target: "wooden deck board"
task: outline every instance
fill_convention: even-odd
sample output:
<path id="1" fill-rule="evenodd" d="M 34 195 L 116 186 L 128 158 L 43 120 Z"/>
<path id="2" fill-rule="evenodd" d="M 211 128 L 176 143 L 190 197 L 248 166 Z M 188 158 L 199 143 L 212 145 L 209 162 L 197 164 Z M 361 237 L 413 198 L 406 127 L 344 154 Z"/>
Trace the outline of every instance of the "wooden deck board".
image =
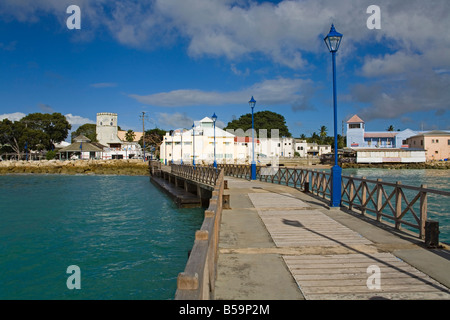
<path id="1" fill-rule="evenodd" d="M 413 299 L 450 299 L 450 294 L 447 288 L 420 271 L 390 253 L 365 253 L 351 248 L 356 245 L 369 246 L 374 244 L 356 232 L 337 222 L 318 210 L 309 208 L 304 202 L 294 197 L 281 193 L 248 193 L 249 197 L 277 247 L 308 247 L 345 246 L 351 249 L 354 253 L 323 255 L 318 254 L 296 255 L 282 255 L 283 259 L 306 299 L 322 300 L 331 299 Z M 367 268 L 374 265 L 380 268 L 380 289 L 370 289 L 367 284 L 368 279 L 372 274 Z"/>

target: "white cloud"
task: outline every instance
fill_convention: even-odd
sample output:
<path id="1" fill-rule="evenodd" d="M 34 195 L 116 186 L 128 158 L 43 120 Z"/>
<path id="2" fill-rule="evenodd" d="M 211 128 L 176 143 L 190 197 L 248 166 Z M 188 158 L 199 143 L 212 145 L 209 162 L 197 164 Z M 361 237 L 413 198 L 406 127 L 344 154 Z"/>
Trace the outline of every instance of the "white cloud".
<path id="1" fill-rule="evenodd" d="M 157 114 L 158 118 L 158 123 L 159 123 L 164 126 L 162 127 L 177 128 L 191 128 L 192 125 L 194 121 L 192 118 L 183 113 L 175 112 L 177 113 L 159 113 Z"/>
<path id="2" fill-rule="evenodd" d="M 5 119 L 10 119 L 8 120 L 15 122 L 13 121 L 18 121 L 22 118 L 26 116 L 26 114 L 19 112 L 14 112 L 16 113 L 2 114 L 0 116 L 0 121 L 4 120 Z"/>
<path id="3" fill-rule="evenodd" d="M 187 106 L 219 105 L 240 104 L 244 104 L 249 100 L 251 96 L 254 96 L 258 104 L 276 105 L 285 104 L 291 105 L 296 109 L 305 109 L 309 108 L 308 101 L 313 92 L 311 80 L 282 78 L 266 80 L 239 91 L 222 92 L 214 91 L 204 91 L 196 89 L 183 89 L 147 95 L 130 94 L 129 96 L 142 103 L 154 106 L 168 107 Z"/>
<path id="4" fill-rule="evenodd" d="M 82 125 L 88 123 L 96 123 L 95 121 L 79 116 L 73 115 L 69 113 L 70 114 L 66 114 L 65 116 L 67 120 L 71 125 L 76 126 Z"/>

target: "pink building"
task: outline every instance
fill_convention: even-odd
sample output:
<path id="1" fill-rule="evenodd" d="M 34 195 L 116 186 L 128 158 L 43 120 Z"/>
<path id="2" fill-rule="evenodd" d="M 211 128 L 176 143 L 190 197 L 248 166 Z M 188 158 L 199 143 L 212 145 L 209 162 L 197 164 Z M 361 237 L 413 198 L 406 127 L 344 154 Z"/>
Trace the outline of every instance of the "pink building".
<path id="1" fill-rule="evenodd" d="M 411 137 L 407 139 L 407 143 L 410 148 L 420 148 L 426 151 L 426 161 L 450 159 L 450 132 L 440 131 L 436 130 L 427 132 L 417 135 Z"/>

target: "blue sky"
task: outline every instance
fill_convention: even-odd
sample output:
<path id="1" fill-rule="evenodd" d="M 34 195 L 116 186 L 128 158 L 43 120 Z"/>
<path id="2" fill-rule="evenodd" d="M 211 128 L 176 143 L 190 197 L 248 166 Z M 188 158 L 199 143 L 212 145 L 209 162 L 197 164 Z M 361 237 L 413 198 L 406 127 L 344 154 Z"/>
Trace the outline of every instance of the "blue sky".
<path id="1" fill-rule="evenodd" d="M 18 119 L 25 114 L 36 112 L 59 112 L 67 116 L 75 129 L 82 124 L 95 121 L 96 112 L 117 112 L 122 129 L 142 130 L 141 113 L 146 112 L 145 128 L 159 127 L 167 130 L 191 126 L 193 121 L 217 113 L 220 126 L 251 111 L 247 103 L 253 95 L 257 102 L 255 111 L 268 110 L 282 114 L 286 119 L 290 132 L 295 136 L 317 132 L 323 124 L 331 135 L 333 130 L 331 56 L 323 41 L 332 23 L 344 36 L 337 56 L 338 120 L 340 134 L 342 121 L 357 113 L 366 123 L 366 129 L 371 131 L 384 130 L 391 124 L 397 129 L 450 129 L 450 22 L 448 15 L 450 4 L 448 0 L 415 1 L 315 0 L 280 1 L 216 0 L 94 0 L 39 0 L 31 1 L 1 0 L 0 8 L 0 118 Z M 69 15 L 66 10 L 69 5 L 78 5 L 81 10 L 81 30 L 69 30 L 66 25 Z M 381 13 L 381 29 L 368 29 L 366 23 L 370 15 L 366 11 L 371 4 L 379 5 Z"/>

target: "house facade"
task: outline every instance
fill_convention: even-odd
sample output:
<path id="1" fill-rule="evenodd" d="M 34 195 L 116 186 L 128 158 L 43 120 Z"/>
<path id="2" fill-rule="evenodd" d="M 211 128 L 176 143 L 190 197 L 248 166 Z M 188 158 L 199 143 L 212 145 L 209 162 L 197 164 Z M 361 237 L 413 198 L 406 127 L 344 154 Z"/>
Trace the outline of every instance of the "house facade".
<path id="1" fill-rule="evenodd" d="M 435 130 L 422 133 L 408 138 L 406 143 L 412 147 L 417 148 L 424 149 L 426 153 L 426 161 L 443 160 L 450 158 L 450 132 L 442 131 Z"/>
<path id="2" fill-rule="evenodd" d="M 141 147 L 137 142 L 135 134 L 135 141 L 129 142 L 125 140 L 125 133 L 123 133 L 123 140 L 119 137 L 118 124 L 118 117 L 116 113 L 97 113 L 96 126 L 97 141 L 104 146 L 102 155 L 102 159 L 124 159 L 139 158 L 143 156 L 143 152 Z"/>
<path id="3" fill-rule="evenodd" d="M 417 132 L 410 129 L 406 129 L 402 131 L 366 131 L 364 121 L 357 115 L 353 115 L 347 122 L 346 144 L 348 148 L 408 148 L 406 141 L 409 137 L 419 134 Z"/>

